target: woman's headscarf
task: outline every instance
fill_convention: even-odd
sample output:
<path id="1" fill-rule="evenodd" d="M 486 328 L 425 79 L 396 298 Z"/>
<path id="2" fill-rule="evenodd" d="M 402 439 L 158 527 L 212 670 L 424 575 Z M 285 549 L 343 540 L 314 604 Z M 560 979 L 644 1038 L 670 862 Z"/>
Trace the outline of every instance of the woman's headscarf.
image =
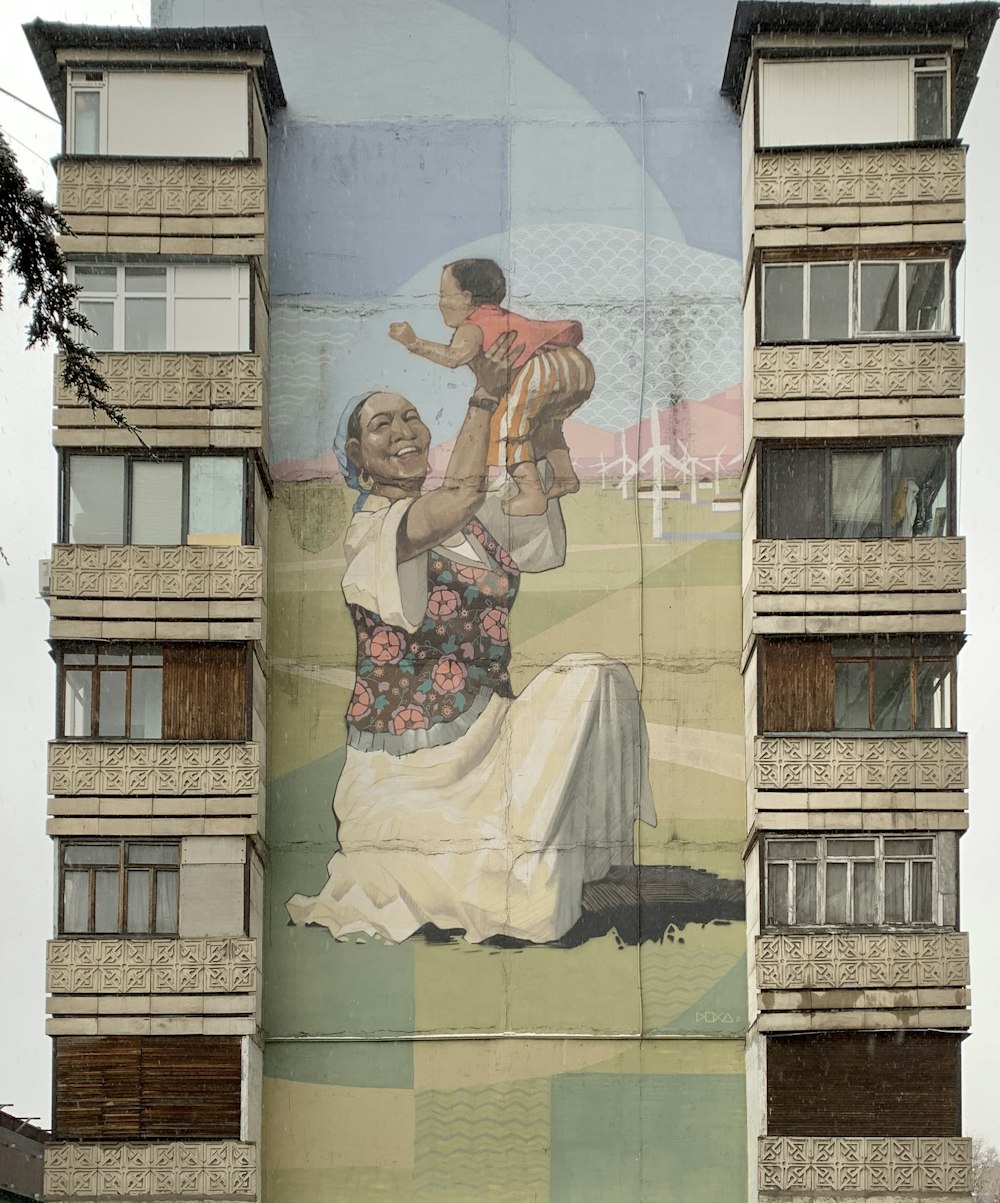
<path id="1" fill-rule="evenodd" d="M 349 427 L 352 416 L 369 398 L 384 390 L 375 389 L 352 397 L 343 409 L 338 421 L 333 447 L 343 479 L 348 486 L 358 491 L 359 496 L 354 505 L 355 512 L 361 509 L 370 494 L 363 489 L 359 480 L 358 469 L 349 458 L 346 451 L 346 444 L 349 438 Z"/>

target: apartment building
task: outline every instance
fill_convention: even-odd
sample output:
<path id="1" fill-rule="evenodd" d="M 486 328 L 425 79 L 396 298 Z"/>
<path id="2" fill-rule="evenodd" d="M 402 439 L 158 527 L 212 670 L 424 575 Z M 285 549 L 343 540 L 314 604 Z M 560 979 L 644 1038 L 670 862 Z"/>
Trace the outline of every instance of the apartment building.
<path id="1" fill-rule="evenodd" d="M 48 821 L 58 879 L 48 976 L 54 1107 L 44 1197 L 54 1200 L 524 1200 L 692 1203 L 971 1200 L 970 1149 L 961 1118 L 961 1044 L 970 1027 L 969 952 L 959 913 L 959 841 L 968 824 L 967 754 L 956 678 L 965 634 L 965 546 L 956 509 L 965 384 L 955 285 L 965 241 L 965 116 L 997 11 L 992 3 L 887 6 L 760 0 L 683 5 L 382 0 L 361 7 L 317 0 L 156 0 L 149 30 L 34 23 L 25 29 L 66 131 L 57 199 L 73 230 L 63 245 L 107 380 L 143 440 L 80 407 L 54 376 L 60 528 L 42 579 L 57 683 Z M 454 467 L 489 478 L 472 513 L 418 540 L 415 514 L 445 506 Z M 491 393 L 481 354 L 507 328 L 527 343 L 507 402 Z M 524 460 L 537 464 L 545 502 L 510 500 Z M 479 358 L 449 352 L 474 327 Z M 493 451 L 475 424 L 492 407 Z"/>

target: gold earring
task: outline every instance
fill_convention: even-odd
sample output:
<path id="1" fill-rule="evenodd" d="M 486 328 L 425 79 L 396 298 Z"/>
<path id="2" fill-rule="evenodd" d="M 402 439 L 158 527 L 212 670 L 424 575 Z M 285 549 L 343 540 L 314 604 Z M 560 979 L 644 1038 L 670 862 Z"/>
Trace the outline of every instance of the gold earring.
<path id="1" fill-rule="evenodd" d="M 363 469 L 358 474 L 358 481 L 363 492 L 371 492 L 374 486 L 374 480 L 370 473 Z"/>

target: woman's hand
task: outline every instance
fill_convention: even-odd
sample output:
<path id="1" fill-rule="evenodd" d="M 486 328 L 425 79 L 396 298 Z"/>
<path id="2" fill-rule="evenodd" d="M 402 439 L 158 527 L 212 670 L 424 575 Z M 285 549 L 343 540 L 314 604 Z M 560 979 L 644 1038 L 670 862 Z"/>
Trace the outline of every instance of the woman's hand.
<path id="1" fill-rule="evenodd" d="M 405 349 L 412 350 L 416 340 L 416 336 L 412 327 L 409 323 L 404 321 L 391 323 L 389 329 L 389 336 L 396 341 L 403 345 Z"/>
<path id="2" fill-rule="evenodd" d="M 508 392 L 513 374 L 513 365 L 524 350 L 524 344 L 514 345 L 518 333 L 514 330 L 508 330 L 499 336 L 485 352 L 477 368 L 477 386 L 472 396 L 477 399 L 497 401 Z"/>

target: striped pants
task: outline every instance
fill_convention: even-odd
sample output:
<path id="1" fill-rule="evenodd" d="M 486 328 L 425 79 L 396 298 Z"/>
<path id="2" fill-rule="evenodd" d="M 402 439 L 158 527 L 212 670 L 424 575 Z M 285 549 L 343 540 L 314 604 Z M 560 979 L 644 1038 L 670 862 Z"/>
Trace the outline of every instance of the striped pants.
<path id="1" fill-rule="evenodd" d="M 489 460 L 490 466 L 510 466 L 542 459 L 549 451 L 568 448 L 562 430 L 562 423 L 588 399 L 594 387 L 595 377 L 592 363 L 580 349 L 569 347 L 548 347 L 540 350 L 523 365 L 492 418 Z"/>

